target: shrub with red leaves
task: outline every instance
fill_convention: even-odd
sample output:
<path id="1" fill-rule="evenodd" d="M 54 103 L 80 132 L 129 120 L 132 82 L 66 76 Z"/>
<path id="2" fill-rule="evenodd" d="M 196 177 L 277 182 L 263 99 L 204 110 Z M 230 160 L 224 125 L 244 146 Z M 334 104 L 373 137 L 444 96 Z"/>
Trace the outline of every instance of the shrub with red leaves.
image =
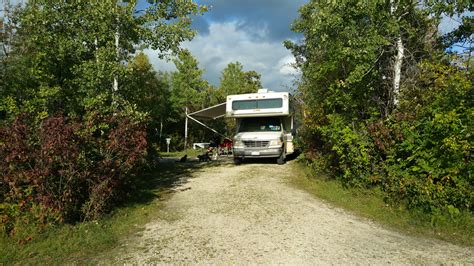
<path id="1" fill-rule="evenodd" d="M 137 167 L 144 165 L 145 161 L 147 146 L 145 125 L 134 123 L 128 118 L 116 115 L 109 118 L 107 122 L 110 127 L 109 131 L 100 133 L 99 141 L 96 139 L 89 140 L 92 144 L 99 143 L 100 150 L 95 147 L 89 149 L 89 156 L 98 160 L 91 175 L 94 183 L 89 188 L 88 194 L 89 198 L 82 207 L 82 213 L 85 219 L 95 219 L 114 205 L 116 200 L 123 196 L 124 188 L 127 188 L 131 181 Z"/>
<path id="2" fill-rule="evenodd" d="M 0 216 L 2 223 L 13 223 L 15 219 L 22 218 L 22 220 L 40 224 L 63 222 L 71 222 L 88 219 L 96 219 L 108 211 L 119 201 L 124 191 L 133 180 L 133 175 L 145 162 L 147 145 L 146 130 L 144 126 L 118 114 L 114 114 L 104 118 L 97 118 L 87 123 L 60 115 L 45 119 L 38 127 L 25 116 L 20 116 L 9 126 L 0 128 L 0 161 L 1 192 Z M 107 125 L 97 133 L 98 130 L 91 130 L 91 124 Z"/>

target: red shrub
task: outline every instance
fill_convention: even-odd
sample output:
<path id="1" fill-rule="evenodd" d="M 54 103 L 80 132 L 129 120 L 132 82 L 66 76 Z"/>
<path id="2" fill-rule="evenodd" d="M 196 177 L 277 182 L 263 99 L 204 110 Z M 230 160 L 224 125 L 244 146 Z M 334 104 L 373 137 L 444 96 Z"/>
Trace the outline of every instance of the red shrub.
<path id="1" fill-rule="evenodd" d="M 29 221 L 39 223 L 62 222 L 71 222 L 83 219 L 95 219 L 112 208 L 119 200 L 121 193 L 132 180 L 133 174 L 144 162 L 147 144 L 144 126 L 134 123 L 119 114 L 115 114 L 106 118 L 96 119 L 93 124 L 107 125 L 99 134 L 91 129 L 91 124 L 61 116 L 47 118 L 37 128 L 24 116 L 19 117 L 9 126 L 0 129 L 0 164 L 1 189 L 5 193 L 0 199 L 4 203 L 0 215 L 3 224 L 19 217 L 27 217 Z"/>

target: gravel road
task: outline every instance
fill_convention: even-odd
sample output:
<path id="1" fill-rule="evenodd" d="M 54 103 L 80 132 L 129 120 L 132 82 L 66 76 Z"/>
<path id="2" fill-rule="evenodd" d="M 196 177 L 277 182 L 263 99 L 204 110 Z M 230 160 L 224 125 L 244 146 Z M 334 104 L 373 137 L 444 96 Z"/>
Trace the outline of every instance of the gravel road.
<path id="1" fill-rule="evenodd" d="M 157 220 L 146 225 L 144 231 L 128 239 L 105 260 L 100 260 L 106 263 L 163 264 L 359 264 L 474 264 L 474 252 L 468 248 L 456 246 L 442 241 L 412 237 L 385 229 L 374 223 L 347 213 L 287 184 L 288 179 L 292 177 L 295 161 L 282 165 L 259 163 L 252 163 L 235 166 L 229 162 L 216 167 L 204 168 L 193 173 L 192 177 L 175 189 L 176 193 L 167 201 L 165 211 L 170 218 Z"/>

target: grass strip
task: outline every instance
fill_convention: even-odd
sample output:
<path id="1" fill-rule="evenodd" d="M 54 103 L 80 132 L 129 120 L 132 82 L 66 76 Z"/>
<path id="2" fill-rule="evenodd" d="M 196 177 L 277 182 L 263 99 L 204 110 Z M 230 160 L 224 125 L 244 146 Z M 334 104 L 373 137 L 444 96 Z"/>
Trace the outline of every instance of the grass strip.
<path id="1" fill-rule="evenodd" d="M 89 259 L 118 245 L 122 239 L 139 232 L 147 222 L 158 219 L 168 219 L 169 214 L 163 211 L 164 204 L 163 200 L 171 195 L 170 190 L 181 177 L 190 175 L 190 173 L 205 164 L 190 164 L 168 163 L 162 165 L 157 169 L 138 178 L 136 191 L 125 204 L 120 206 L 100 220 L 71 224 L 60 225 L 40 231 L 32 225 L 19 226 L 15 235 L 0 237 L 0 264 L 39 264 L 90 263 Z"/>
<path id="2" fill-rule="evenodd" d="M 295 173 L 289 182 L 296 187 L 304 190 L 316 197 L 324 200 L 333 205 L 347 210 L 358 216 L 369 219 L 391 229 L 411 235 L 429 237 L 443 240 L 455 244 L 466 246 L 474 246 L 474 215 L 471 213 L 460 213 L 456 216 L 438 215 L 432 215 L 412 210 L 408 210 L 401 206 L 392 206 L 385 203 L 383 192 L 377 188 L 372 189 L 352 188 L 344 187 L 341 182 L 326 175 L 313 173 L 304 163 L 297 161 L 293 164 Z"/>

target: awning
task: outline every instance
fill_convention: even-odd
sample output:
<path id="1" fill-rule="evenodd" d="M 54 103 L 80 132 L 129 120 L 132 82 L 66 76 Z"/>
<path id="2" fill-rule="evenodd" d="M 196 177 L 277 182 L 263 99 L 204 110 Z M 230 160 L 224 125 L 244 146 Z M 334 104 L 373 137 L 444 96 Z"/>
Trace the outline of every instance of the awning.
<path id="1" fill-rule="evenodd" d="M 216 105 L 191 113 L 187 115 L 190 116 L 196 119 L 205 120 L 213 120 L 225 116 L 226 110 L 226 103 L 223 103 Z"/>
<path id="2" fill-rule="evenodd" d="M 212 120 L 219 118 L 224 117 L 226 112 L 226 103 L 223 103 L 216 105 L 191 113 L 186 113 L 185 130 L 185 146 L 186 146 L 188 130 L 187 126 L 188 122 L 188 118 L 199 124 L 204 127 L 221 136 L 226 137 L 226 136 L 218 132 L 214 129 L 205 124 L 199 120 L 209 121 Z M 187 107 L 186 110 L 187 112 Z"/>

